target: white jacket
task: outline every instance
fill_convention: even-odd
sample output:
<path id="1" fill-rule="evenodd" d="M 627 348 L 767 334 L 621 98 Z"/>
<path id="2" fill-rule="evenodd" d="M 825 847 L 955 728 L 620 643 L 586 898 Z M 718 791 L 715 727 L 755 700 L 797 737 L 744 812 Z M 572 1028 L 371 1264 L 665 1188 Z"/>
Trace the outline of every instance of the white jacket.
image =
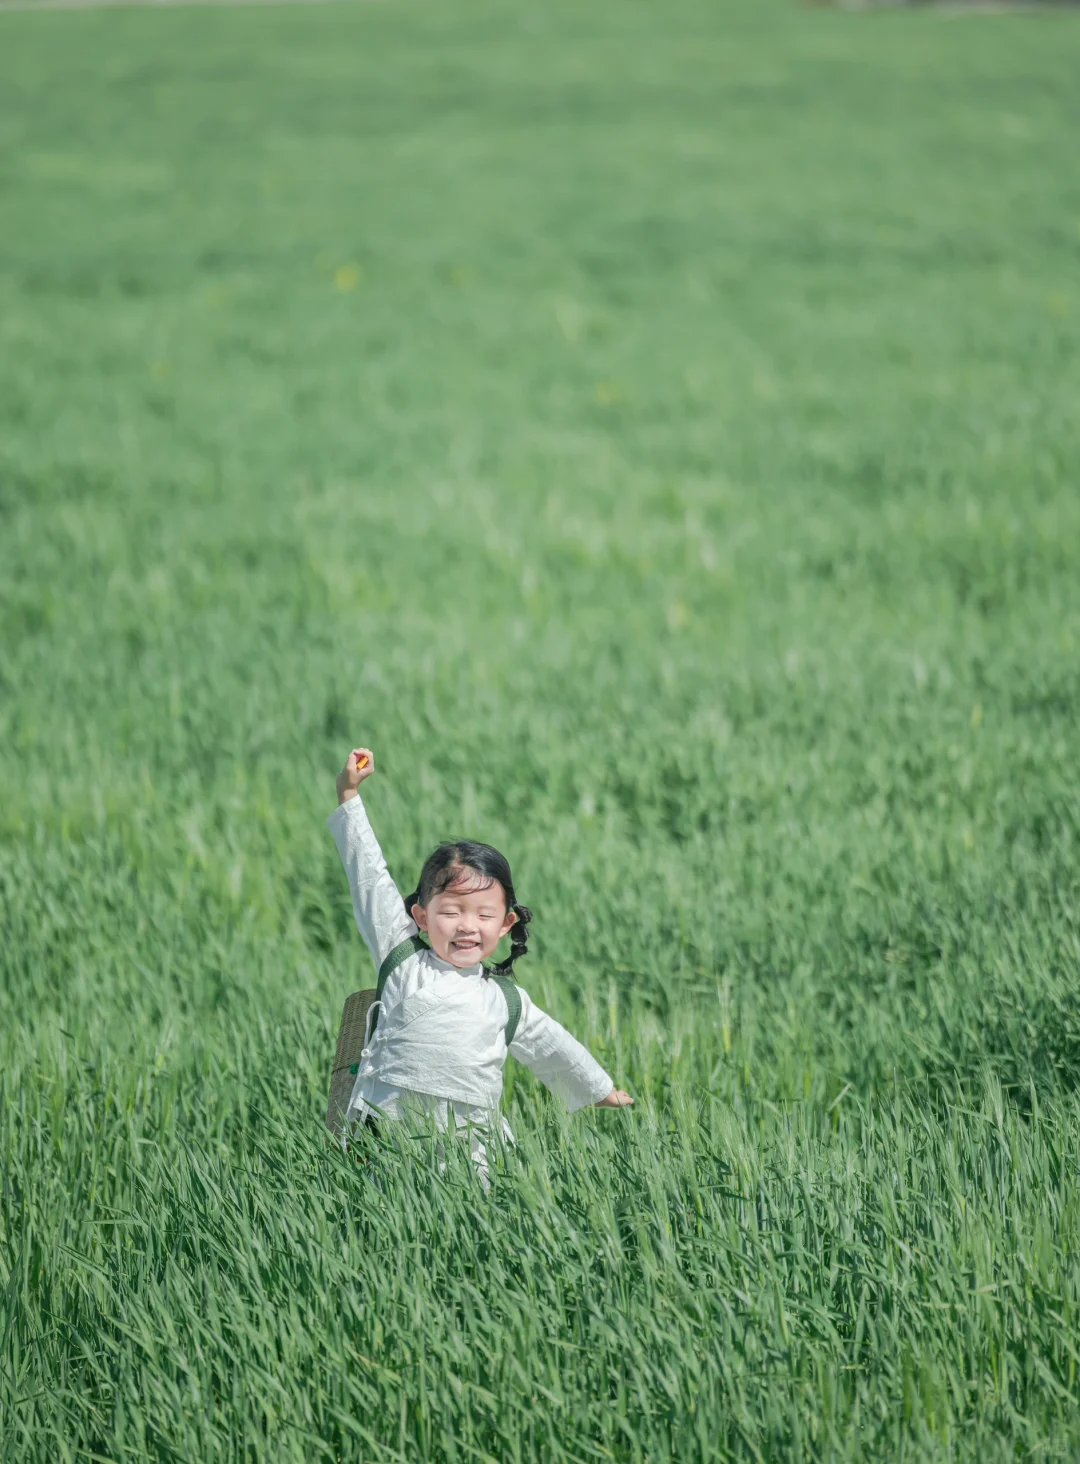
<path id="1" fill-rule="evenodd" d="M 502 1092 L 502 1071 L 508 1050 L 574 1110 L 598 1101 L 612 1091 L 612 1079 L 579 1042 L 521 992 L 521 1016 L 509 1050 L 506 1043 L 507 1003 L 497 983 L 485 977 L 480 964 L 461 971 L 426 949 L 406 959 L 387 979 L 376 1029 L 362 1056 L 350 1106 L 362 1115 L 374 1108 L 384 1117 L 399 1118 L 411 1099 L 426 1110 L 448 1101 L 457 1118 L 486 1119 L 496 1115 Z M 350 882 L 356 923 L 378 969 L 390 950 L 418 932 L 390 875 L 359 795 L 339 806 L 327 820 Z"/>

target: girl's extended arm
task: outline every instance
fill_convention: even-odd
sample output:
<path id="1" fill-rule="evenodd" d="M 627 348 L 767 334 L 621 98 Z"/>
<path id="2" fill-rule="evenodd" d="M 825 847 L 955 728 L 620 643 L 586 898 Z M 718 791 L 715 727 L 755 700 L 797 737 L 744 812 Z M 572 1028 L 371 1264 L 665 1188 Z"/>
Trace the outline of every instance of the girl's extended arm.
<path id="1" fill-rule="evenodd" d="M 358 785 L 374 771 L 374 758 L 369 749 L 360 748 L 351 752 L 337 783 L 339 806 L 327 821 L 336 843 L 350 883 L 354 913 L 358 928 L 378 967 L 393 948 L 418 931 L 405 909 L 402 898 L 388 871 L 382 852 L 358 794 Z"/>
<path id="2" fill-rule="evenodd" d="M 632 1102 L 628 1095 L 614 1087 L 612 1079 L 581 1043 L 556 1021 L 533 1003 L 526 992 L 519 988 L 522 1005 L 521 1018 L 509 1052 L 527 1067 L 573 1111 L 591 1104 L 606 1106 L 626 1106 Z"/>

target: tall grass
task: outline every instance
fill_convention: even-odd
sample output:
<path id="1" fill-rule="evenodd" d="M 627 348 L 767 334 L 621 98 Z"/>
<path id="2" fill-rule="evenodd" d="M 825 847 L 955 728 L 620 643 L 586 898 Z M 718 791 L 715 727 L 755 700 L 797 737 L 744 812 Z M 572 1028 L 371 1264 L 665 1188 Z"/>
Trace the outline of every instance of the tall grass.
<path id="1" fill-rule="evenodd" d="M 1080 1448 L 1077 1206 L 1080 1052 L 1078 881 L 1080 242 L 1071 16 L 848 15 L 744 6 L 468 4 L 0 15 L 3 240 L 0 275 L 0 1448 L 4 1460 L 992 1460 L 1073 1458 Z M 344 751 L 362 738 L 380 758 L 367 802 L 393 868 L 406 885 L 438 838 L 466 834 L 503 846 L 537 922 L 521 981 L 638 1095 L 634 1112 L 565 1115 L 521 1069 L 507 1069 L 515 1135 L 485 1196 L 462 1153 L 422 1133 L 335 1150 L 320 1125 L 342 997 L 371 978 L 324 819 Z"/>

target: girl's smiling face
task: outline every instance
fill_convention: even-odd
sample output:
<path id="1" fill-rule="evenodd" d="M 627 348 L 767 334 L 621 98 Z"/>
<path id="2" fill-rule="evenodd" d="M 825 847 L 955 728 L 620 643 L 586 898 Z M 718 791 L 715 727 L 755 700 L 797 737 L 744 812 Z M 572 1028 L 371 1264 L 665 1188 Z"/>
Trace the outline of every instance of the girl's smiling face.
<path id="1" fill-rule="evenodd" d="M 502 937 L 507 935 L 517 920 L 516 912 L 507 908 L 505 892 L 496 880 L 487 881 L 475 871 L 466 868 L 461 870 L 447 888 L 431 897 L 426 907 L 415 903 L 410 911 L 419 929 L 428 934 L 431 946 L 437 956 L 459 969 L 467 969 L 490 958 Z"/>

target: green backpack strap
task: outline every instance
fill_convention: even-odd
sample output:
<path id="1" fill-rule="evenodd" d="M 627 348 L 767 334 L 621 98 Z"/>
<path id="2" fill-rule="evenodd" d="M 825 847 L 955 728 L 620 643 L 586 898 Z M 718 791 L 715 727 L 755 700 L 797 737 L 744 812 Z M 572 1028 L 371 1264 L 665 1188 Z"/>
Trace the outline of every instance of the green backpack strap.
<path id="1" fill-rule="evenodd" d="M 389 952 L 380 966 L 378 973 L 376 991 L 370 1033 L 374 1033 L 378 1021 L 379 1009 L 387 980 L 404 961 L 428 948 L 427 944 L 418 935 L 406 938 Z"/>
<path id="2" fill-rule="evenodd" d="M 376 1001 L 381 1000 L 386 981 L 401 964 L 411 956 L 427 949 L 427 944 L 417 935 L 406 939 L 396 946 L 387 954 L 378 971 L 376 994 Z"/>
<path id="3" fill-rule="evenodd" d="M 496 981 L 502 991 L 507 1004 L 508 1012 L 508 1019 L 505 1029 L 505 1038 L 508 1049 L 514 1038 L 521 1015 L 522 1008 L 520 992 L 516 985 L 509 977 L 492 973 L 491 978 Z"/>

